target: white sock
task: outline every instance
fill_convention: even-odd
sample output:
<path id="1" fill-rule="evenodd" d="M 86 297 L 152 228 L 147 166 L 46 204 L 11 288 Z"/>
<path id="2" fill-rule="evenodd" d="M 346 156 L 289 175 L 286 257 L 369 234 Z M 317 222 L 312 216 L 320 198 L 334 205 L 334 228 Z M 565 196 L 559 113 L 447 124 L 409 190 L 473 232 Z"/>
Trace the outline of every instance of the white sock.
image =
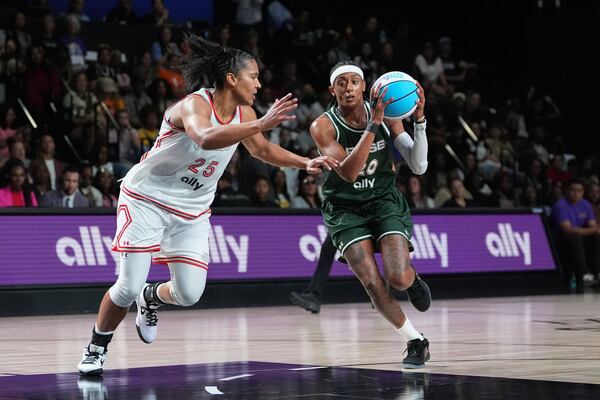
<path id="1" fill-rule="evenodd" d="M 424 340 L 424 338 L 413 326 L 407 316 L 406 319 L 402 327 L 396 329 L 397 332 L 407 341 L 413 340 L 416 339 Z"/>
<path id="2" fill-rule="evenodd" d="M 99 334 L 100 335 L 110 335 L 114 333 L 116 331 L 105 332 L 98 329 L 97 325 L 95 325 L 94 329 L 95 333 Z"/>

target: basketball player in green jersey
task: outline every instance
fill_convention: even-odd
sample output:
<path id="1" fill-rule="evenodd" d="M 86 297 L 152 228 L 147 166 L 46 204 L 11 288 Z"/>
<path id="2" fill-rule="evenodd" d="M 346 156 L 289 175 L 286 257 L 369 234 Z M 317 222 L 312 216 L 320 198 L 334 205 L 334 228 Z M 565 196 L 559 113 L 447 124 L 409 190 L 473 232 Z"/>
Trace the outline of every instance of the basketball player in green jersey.
<path id="1" fill-rule="evenodd" d="M 342 62 L 333 67 L 330 76 L 330 91 L 334 98 L 334 105 L 312 123 L 310 130 L 321 154 L 335 158 L 339 161 L 339 166 L 329 173 L 323 186 L 324 201 L 321 214 L 334 243 L 366 290 L 378 312 L 387 319 L 407 342 L 407 355 L 403 362 L 405 367 L 420 368 L 429 358 L 429 342 L 413 326 L 402 310 L 399 303 L 390 295 L 386 282 L 397 290 L 406 291 L 410 302 L 420 311 L 428 310 L 431 302 L 431 295 L 428 286 L 420 278 L 411 264 L 409 253 L 412 224 L 409 207 L 405 198 L 395 187 L 395 171 L 391 147 L 392 142 L 414 173 L 423 174 L 427 168 L 427 140 L 425 130 L 426 124 L 424 113 L 425 96 L 419 84 L 419 99 L 413 115 L 414 123 L 414 140 L 404 129 L 402 120 L 384 120 L 384 109 L 393 99 L 382 102 L 386 89 L 371 88 L 370 104 L 362 99 L 366 88 L 362 70 L 352 62 Z M 382 253 L 384 277 L 380 274 L 374 255 L 378 249 Z"/>

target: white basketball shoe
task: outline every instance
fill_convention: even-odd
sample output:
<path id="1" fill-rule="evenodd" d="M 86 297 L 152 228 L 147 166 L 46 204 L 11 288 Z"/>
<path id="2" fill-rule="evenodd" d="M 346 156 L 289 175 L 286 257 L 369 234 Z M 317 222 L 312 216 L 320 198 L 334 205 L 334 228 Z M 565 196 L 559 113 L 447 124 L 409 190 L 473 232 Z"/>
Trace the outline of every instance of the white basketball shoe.
<path id="1" fill-rule="evenodd" d="M 149 290 L 152 298 L 157 299 L 156 292 L 158 284 L 146 284 L 136 300 L 137 311 L 136 322 L 136 328 L 139 336 L 142 341 L 149 344 L 155 340 L 157 335 L 158 321 L 158 310 L 161 306 L 160 302 L 154 301 L 147 302 L 145 295 L 146 290 Z"/>
<path id="2" fill-rule="evenodd" d="M 90 343 L 83 351 L 83 356 L 81 361 L 78 365 L 78 369 L 80 374 L 86 376 L 92 376 L 101 375 L 103 372 L 103 368 L 102 368 L 106 358 L 107 348 Z"/>

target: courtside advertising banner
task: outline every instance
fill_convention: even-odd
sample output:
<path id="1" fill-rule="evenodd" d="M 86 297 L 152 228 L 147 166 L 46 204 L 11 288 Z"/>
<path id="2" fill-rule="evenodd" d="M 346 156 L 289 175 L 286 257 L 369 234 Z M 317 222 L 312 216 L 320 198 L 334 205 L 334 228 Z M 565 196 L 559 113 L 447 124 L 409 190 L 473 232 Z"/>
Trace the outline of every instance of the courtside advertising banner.
<path id="1" fill-rule="evenodd" d="M 110 250 L 116 227 L 116 217 L 109 215 L 66 215 L 44 216 L 0 215 L 0 286 L 33 285 L 110 284 L 117 278 L 119 254 Z M 552 270 L 556 267 L 541 216 L 535 214 L 499 215 L 415 215 L 412 244 L 415 250 L 411 255 L 414 265 L 421 274 L 471 273 Z M 222 280 L 308 278 L 314 271 L 326 230 L 319 215 L 215 215 L 210 218 L 211 230 L 208 280 Z M 168 267 L 155 264 L 151 269 L 149 281 L 168 280 Z M 336 262 L 332 270 L 332 276 L 352 276 L 347 265 Z"/>

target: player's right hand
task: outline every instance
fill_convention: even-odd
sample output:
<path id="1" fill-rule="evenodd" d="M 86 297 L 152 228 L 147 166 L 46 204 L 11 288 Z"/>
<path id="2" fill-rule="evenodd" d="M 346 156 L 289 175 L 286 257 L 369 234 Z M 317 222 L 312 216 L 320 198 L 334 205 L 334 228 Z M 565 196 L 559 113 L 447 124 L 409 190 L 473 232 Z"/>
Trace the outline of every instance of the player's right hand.
<path id="1" fill-rule="evenodd" d="M 394 100 L 391 96 L 387 101 L 383 101 L 387 92 L 387 86 L 381 93 L 381 83 L 376 86 L 377 87 L 372 87 L 370 93 L 370 103 L 372 112 L 371 121 L 379 125 L 383 122 L 385 108 Z"/>
<path id="2" fill-rule="evenodd" d="M 267 131 L 272 129 L 284 121 L 295 119 L 295 115 L 289 115 L 288 113 L 297 108 L 298 98 L 292 98 L 292 94 L 289 93 L 280 99 L 276 99 L 271 107 L 264 116 L 259 119 L 259 124 L 261 131 Z"/>

